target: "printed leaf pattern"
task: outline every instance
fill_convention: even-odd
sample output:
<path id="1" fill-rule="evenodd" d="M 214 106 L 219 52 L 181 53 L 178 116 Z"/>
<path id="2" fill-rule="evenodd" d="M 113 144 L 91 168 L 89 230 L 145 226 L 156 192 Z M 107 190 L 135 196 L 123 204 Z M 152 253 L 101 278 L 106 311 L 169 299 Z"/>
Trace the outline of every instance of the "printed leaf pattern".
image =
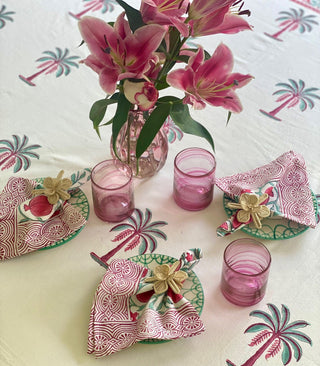
<path id="1" fill-rule="evenodd" d="M 151 221 L 152 217 L 151 211 L 147 208 L 144 215 L 140 209 L 135 209 L 132 215 L 127 219 L 128 223 L 121 223 L 111 228 L 110 232 L 119 232 L 112 241 L 115 242 L 121 241 L 118 245 L 104 256 L 99 259 L 93 252 L 93 259 L 97 260 L 102 266 L 119 251 L 125 247 L 125 251 L 131 250 L 138 246 L 139 246 L 139 255 L 144 254 L 149 250 L 151 254 L 157 248 L 158 242 L 157 238 L 160 239 L 167 240 L 167 235 L 158 228 L 167 225 L 167 222 L 163 221 Z"/>
<path id="2" fill-rule="evenodd" d="M 13 18 L 10 16 L 16 13 L 12 11 L 6 11 L 6 6 L 4 5 L 2 5 L 0 9 L 0 29 L 4 27 L 6 25 L 6 21 L 10 21 L 13 22 Z"/>
<path id="3" fill-rule="evenodd" d="M 30 167 L 31 163 L 31 158 L 39 159 L 39 155 L 33 151 L 31 151 L 42 147 L 39 145 L 28 145 L 29 138 L 25 135 L 21 138 L 17 135 L 12 135 L 13 139 L 12 141 L 5 139 L 0 139 L 0 162 L 1 170 L 8 169 L 13 167 L 14 174 L 22 169 L 26 170 Z"/>
<path id="4" fill-rule="evenodd" d="M 283 365 L 288 365 L 294 357 L 297 362 L 302 358 L 302 349 L 298 341 L 312 345 L 312 341 L 310 337 L 298 329 L 311 325 L 305 321 L 301 320 L 290 322 L 290 311 L 286 305 L 282 305 L 280 310 L 273 304 L 268 303 L 269 312 L 258 310 L 253 311 L 249 314 L 260 319 L 264 322 L 260 322 L 250 325 L 245 331 L 245 333 L 254 333 L 259 332 L 251 341 L 250 346 L 258 346 L 260 347 L 253 356 L 248 359 L 242 366 L 252 366 L 266 351 L 265 360 L 278 355 L 282 349 L 281 358 Z M 232 362 L 227 360 L 227 366 L 237 366 Z"/>
<path id="5" fill-rule="evenodd" d="M 19 78 L 26 83 L 31 86 L 35 86 L 33 80 L 38 76 L 43 73 L 47 75 L 48 74 L 55 73 L 57 78 L 63 75 L 68 76 L 70 73 L 72 67 L 79 67 L 78 63 L 74 61 L 80 58 L 77 56 L 69 56 L 69 50 L 66 48 L 63 52 L 61 48 L 56 47 L 56 52 L 50 51 L 43 51 L 44 56 L 35 60 L 41 64 L 37 67 L 41 69 L 40 71 L 28 77 L 25 77 L 19 74 Z"/>
<path id="6" fill-rule="evenodd" d="M 297 10 L 292 8 L 288 11 L 283 11 L 279 12 L 280 17 L 275 20 L 280 22 L 279 26 L 281 30 L 271 35 L 267 33 L 264 34 L 278 41 L 283 41 L 279 37 L 283 33 L 287 31 L 291 32 L 292 31 L 298 30 L 301 34 L 307 31 L 311 33 L 313 25 L 318 25 L 318 22 L 314 19 L 317 16 L 313 15 L 305 15 L 304 11 L 305 10 L 301 9 Z"/>
<path id="7" fill-rule="evenodd" d="M 289 79 L 289 83 L 278 83 L 275 85 L 282 88 L 274 92 L 273 94 L 278 96 L 277 102 L 281 102 L 280 106 L 269 112 L 263 111 L 265 110 L 260 110 L 261 113 L 277 121 L 281 121 L 281 119 L 276 116 L 283 108 L 291 108 L 299 105 L 299 109 L 303 112 L 308 108 L 313 109 L 314 105 L 314 99 L 320 99 L 320 96 L 315 93 L 320 89 L 315 87 L 305 88 L 305 82 L 302 80 L 296 81 L 292 79 Z"/>

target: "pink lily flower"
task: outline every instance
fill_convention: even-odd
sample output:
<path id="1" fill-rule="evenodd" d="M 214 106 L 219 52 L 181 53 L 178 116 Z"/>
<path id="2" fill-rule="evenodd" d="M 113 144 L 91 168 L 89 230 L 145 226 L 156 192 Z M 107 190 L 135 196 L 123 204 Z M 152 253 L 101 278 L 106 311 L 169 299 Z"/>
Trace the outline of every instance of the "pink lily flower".
<path id="1" fill-rule="evenodd" d="M 221 106 L 234 113 L 238 113 L 242 111 L 242 106 L 240 101 L 234 90 L 247 84 L 253 77 L 250 75 L 246 75 L 238 73 L 232 73 L 233 65 L 233 55 L 229 48 L 223 44 L 220 44 L 210 59 L 204 61 L 204 53 L 203 48 L 199 48 L 198 52 L 191 57 L 187 66 L 185 69 L 179 69 L 171 71 L 167 76 L 167 82 L 172 86 L 181 90 L 185 91 L 184 103 L 193 105 L 194 109 L 203 109 L 207 103 L 214 106 Z"/>
<path id="2" fill-rule="evenodd" d="M 237 33 L 244 30 L 251 30 L 252 28 L 245 19 L 239 15 L 235 13 L 230 12 L 229 7 L 227 6 L 219 9 L 205 16 L 200 19 L 191 20 L 189 24 L 190 24 L 191 28 L 191 36 L 196 37 L 210 35 L 219 33 L 232 34 Z"/>
<path id="3" fill-rule="evenodd" d="M 143 26 L 132 33 L 128 23 L 124 18 L 124 12 L 117 19 L 113 27 L 100 19 L 92 17 L 84 17 L 79 22 L 79 29 L 84 41 L 86 42 L 91 53 L 83 62 L 99 74 L 99 81 L 102 88 L 106 93 L 111 94 L 115 93 L 117 81 L 128 78 L 135 78 L 140 79 L 145 77 L 151 71 L 150 67 L 155 64 L 155 52 L 162 40 L 165 34 L 165 28 L 155 24 Z"/>
<path id="4" fill-rule="evenodd" d="M 189 27 L 185 22 L 186 18 L 185 17 L 189 4 L 189 0 L 142 0 L 140 10 L 144 22 L 150 24 L 158 24 L 162 25 L 173 26 L 177 28 L 183 37 L 187 37 L 189 34 Z"/>

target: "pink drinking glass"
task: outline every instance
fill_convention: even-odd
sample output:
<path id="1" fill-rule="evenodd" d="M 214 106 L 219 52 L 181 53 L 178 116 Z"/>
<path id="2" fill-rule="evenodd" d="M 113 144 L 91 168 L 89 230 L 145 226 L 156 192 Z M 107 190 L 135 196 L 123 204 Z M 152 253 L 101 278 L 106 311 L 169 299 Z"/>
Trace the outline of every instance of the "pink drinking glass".
<path id="1" fill-rule="evenodd" d="M 134 209 L 134 198 L 132 176 L 132 170 L 128 165 L 123 163 L 118 160 L 105 160 L 96 165 L 93 169 L 91 175 L 91 181 L 92 191 L 94 210 L 96 214 L 101 220 L 109 222 L 119 222 L 125 219 L 131 215 Z"/>
<path id="2" fill-rule="evenodd" d="M 174 161 L 174 178 L 173 197 L 178 206 L 184 209 L 192 211 L 202 210 L 208 206 L 212 201 L 215 176 L 216 162 L 214 156 L 207 150 L 200 148 L 187 148 L 178 153 Z"/>
<path id="3" fill-rule="evenodd" d="M 241 306 L 251 306 L 261 301 L 265 294 L 269 273 L 271 261 L 271 257 L 267 248 L 261 243 L 252 239 L 242 238 L 244 239 L 238 239 L 230 243 L 226 248 L 224 252 L 224 257 L 221 280 L 221 290 L 226 299 L 235 304 Z"/>

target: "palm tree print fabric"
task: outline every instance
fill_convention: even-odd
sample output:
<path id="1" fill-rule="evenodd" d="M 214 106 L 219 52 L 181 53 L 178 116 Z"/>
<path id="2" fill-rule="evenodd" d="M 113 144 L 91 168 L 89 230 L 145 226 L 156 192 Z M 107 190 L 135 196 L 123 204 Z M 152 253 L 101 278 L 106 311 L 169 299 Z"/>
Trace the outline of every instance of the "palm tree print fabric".
<path id="1" fill-rule="evenodd" d="M 21 139 L 19 135 L 13 135 L 13 140 L 5 139 L 0 139 L 0 166 L 2 170 L 13 168 L 13 172 L 16 173 L 22 170 L 26 170 L 30 168 L 31 163 L 31 159 L 35 158 L 38 159 L 40 157 L 38 153 L 34 152 L 34 150 L 40 148 L 41 146 L 37 144 L 28 145 L 29 139 L 25 134 Z"/>
<path id="2" fill-rule="evenodd" d="M 280 15 L 276 20 L 279 24 L 280 30 L 273 34 L 265 33 L 264 34 L 278 41 L 283 41 L 282 37 L 284 32 L 288 32 L 297 31 L 302 34 L 306 32 L 311 32 L 314 26 L 320 24 L 314 19 L 317 19 L 317 16 L 313 14 L 309 15 L 305 15 L 305 11 L 302 9 L 296 9 L 292 8 L 287 11 L 282 11 L 278 14 Z"/>
<path id="3" fill-rule="evenodd" d="M 267 112 L 261 109 L 260 110 L 261 113 L 277 121 L 282 121 L 278 116 L 282 109 L 287 108 L 292 108 L 297 106 L 302 113 L 308 108 L 313 109 L 315 105 L 315 101 L 320 99 L 320 95 L 315 93 L 319 93 L 319 88 L 313 87 L 306 87 L 305 82 L 302 80 L 296 81 L 290 78 L 288 83 L 277 83 L 276 86 L 281 88 L 276 90 L 273 94 L 278 96 L 275 102 L 280 102 L 279 106 L 272 110 Z"/>
<path id="4" fill-rule="evenodd" d="M 63 50 L 61 48 L 57 47 L 55 51 L 44 51 L 43 54 L 46 55 L 35 60 L 41 64 L 37 67 L 41 70 L 27 77 L 19 74 L 19 78 L 26 83 L 31 86 L 36 86 L 33 80 L 38 77 L 42 74 L 48 75 L 54 72 L 57 78 L 63 75 L 67 76 L 71 71 L 73 67 L 77 68 L 80 66 L 75 61 L 79 59 L 79 56 L 69 56 L 69 52 L 70 52 L 67 48 Z"/>
<path id="5" fill-rule="evenodd" d="M 257 351 L 245 362 L 240 365 L 243 366 L 252 366 L 264 355 L 265 359 L 267 360 L 274 357 L 280 357 L 283 365 L 289 365 L 294 359 L 298 362 L 302 357 L 302 347 L 300 343 L 304 343 L 312 345 L 312 341 L 310 337 L 299 329 L 310 325 L 308 322 L 301 320 L 290 322 L 290 310 L 286 305 L 282 305 L 280 310 L 275 304 L 267 304 L 269 312 L 258 310 L 253 311 L 248 315 L 259 318 L 259 322 L 250 325 L 245 331 L 245 333 L 258 333 L 252 339 L 249 346 L 254 347 L 258 347 Z M 236 366 L 236 364 L 227 359 L 227 366 Z"/>
<path id="6" fill-rule="evenodd" d="M 153 253 L 157 248 L 159 239 L 167 240 L 167 235 L 162 230 L 158 229 L 168 224 L 164 221 L 151 221 L 152 217 L 151 211 L 147 208 L 144 215 L 140 209 L 136 208 L 131 216 L 127 219 L 127 222 L 118 224 L 111 228 L 110 232 L 120 232 L 112 240 L 112 242 L 118 242 L 118 245 L 111 250 L 106 254 L 100 258 L 95 253 L 91 253 L 92 258 L 104 267 L 111 258 L 124 248 L 124 252 L 131 251 L 137 247 L 140 255 L 148 252 Z"/>

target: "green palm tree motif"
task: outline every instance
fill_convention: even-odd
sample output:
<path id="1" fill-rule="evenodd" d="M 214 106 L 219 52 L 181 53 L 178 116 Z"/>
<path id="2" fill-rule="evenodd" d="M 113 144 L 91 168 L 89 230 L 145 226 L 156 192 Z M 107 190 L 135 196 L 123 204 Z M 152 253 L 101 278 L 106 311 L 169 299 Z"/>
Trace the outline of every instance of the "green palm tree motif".
<path id="1" fill-rule="evenodd" d="M 70 15 L 78 20 L 85 14 L 90 11 L 97 11 L 101 9 L 103 9 L 101 11 L 103 14 L 107 12 L 112 12 L 114 9 L 114 5 L 118 4 L 117 3 L 116 0 L 83 0 L 85 3 L 84 7 L 87 8 L 82 11 L 76 14 L 69 12 L 69 16 Z"/>
<path id="2" fill-rule="evenodd" d="M 5 139 L 0 140 L 0 144 L 5 146 L 0 146 L 0 166 L 2 166 L 1 170 L 8 169 L 13 166 L 14 174 L 22 169 L 26 170 L 30 167 L 31 163 L 30 158 L 35 158 L 39 159 L 39 155 L 31 150 L 33 150 L 42 147 L 39 145 L 27 145 L 29 139 L 25 134 L 22 139 L 18 135 L 13 135 L 13 141 Z"/>
<path id="3" fill-rule="evenodd" d="M 66 48 L 63 52 L 60 48 L 56 47 L 56 52 L 50 51 L 44 51 L 45 56 L 39 58 L 35 61 L 42 63 L 37 67 L 42 69 L 40 71 L 28 77 L 25 77 L 19 74 L 19 78 L 31 86 L 35 86 L 32 80 L 42 73 L 48 74 L 56 72 L 56 77 L 59 77 L 64 74 L 66 77 L 71 71 L 71 67 L 79 67 L 78 63 L 74 62 L 80 56 L 68 56 L 70 51 Z"/>
<path id="4" fill-rule="evenodd" d="M 16 13 L 12 11 L 4 11 L 6 10 L 6 6 L 4 5 L 3 4 L 0 10 L 0 29 L 4 27 L 6 23 L 6 21 L 12 21 L 13 23 L 13 18 L 10 16 Z"/>
<path id="5" fill-rule="evenodd" d="M 245 330 L 245 333 L 253 333 L 260 332 L 251 340 L 250 346 L 255 346 L 262 343 L 264 344 L 257 350 L 255 354 L 240 366 L 251 366 L 267 351 L 265 358 L 268 359 L 277 355 L 282 350 L 281 358 L 283 365 L 287 365 L 292 361 L 293 357 L 298 361 L 302 358 L 302 349 L 299 343 L 299 341 L 312 345 L 312 341 L 309 336 L 297 329 L 306 327 L 309 323 L 299 320 L 289 323 L 290 317 L 290 312 L 287 306 L 283 305 L 282 304 L 281 311 L 273 304 L 267 304 L 270 311 L 270 315 L 266 312 L 258 310 L 250 312 L 250 316 L 254 316 L 263 320 L 265 322 L 254 323 Z M 227 366 L 234 366 L 236 365 L 227 359 Z"/>
<path id="6" fill-rule="evenodd" d="M 157 247 L 157 238 L 167 240 L 167 235 L 158 228 L 167 225 L 167 222 L 163 221 L 157 221 L 151 222 L 152 216 L 151 211 L 147 208 L 144 216 L 140 209 L 135 209 L 132 215 L 127 219 L 128 223 L 122 223 L 112 227 L 110 231 L 122 231 L 111 241 L 116 242 L 121 241 L 117 246 L 105 255 L 99 258 L 95 253 L 91 253 L 92 258 L 106 268 L 108 260 L 116 254 L 121 249 L 126 246 L 125 251 L 131 250 L 139 245 L 139 255 L 146 253 L 149 248 L 150 253 L 154 252 Z"/>
<path id="7" fill-rule="evenodd" d="M 308 106 L 311 110 L 314 106 L 313 98 L 320 99 L 319 95 L 314 93 L 320 89 L 314 87 L 310 88 L 305 88 L 305 81 L 299 80 L 298 82 L 292 79 L 289 79 L 289 83 L 278 83 L 275 85 L 282 88 L 273 93 L 273 95 L 279 95 L 279 96 L 276 102 L 283 102 L 280 106 L 269 112 L 260 109 L 260 112 L 269 117 L 278 121 L 282 120 L 275 115 L 285 107 L 291 108 L 299 104 L 299 107 L 302 112 L 306 110 Z"/>
<path id="8" fill-rule="evenodd" d="M 286 31 L 293 31 L 298 29 L 300 33 L 305 33 L 306 31 L 311 32 L 312 28 L 312 25 L 318 25 L 318 22 L 314 20 L 315 15 L 304 15 L 304 10 L 302 9 L 297 10 L 290 7 L 290 11 L 283 11 L 279 12 L 280 16 L 275 20 L 280 22 L 279 26 L 281 30 L 271 35 L 267 33 L 264 34 L 278 41 L 283 41 L 278 37 Z"/>

